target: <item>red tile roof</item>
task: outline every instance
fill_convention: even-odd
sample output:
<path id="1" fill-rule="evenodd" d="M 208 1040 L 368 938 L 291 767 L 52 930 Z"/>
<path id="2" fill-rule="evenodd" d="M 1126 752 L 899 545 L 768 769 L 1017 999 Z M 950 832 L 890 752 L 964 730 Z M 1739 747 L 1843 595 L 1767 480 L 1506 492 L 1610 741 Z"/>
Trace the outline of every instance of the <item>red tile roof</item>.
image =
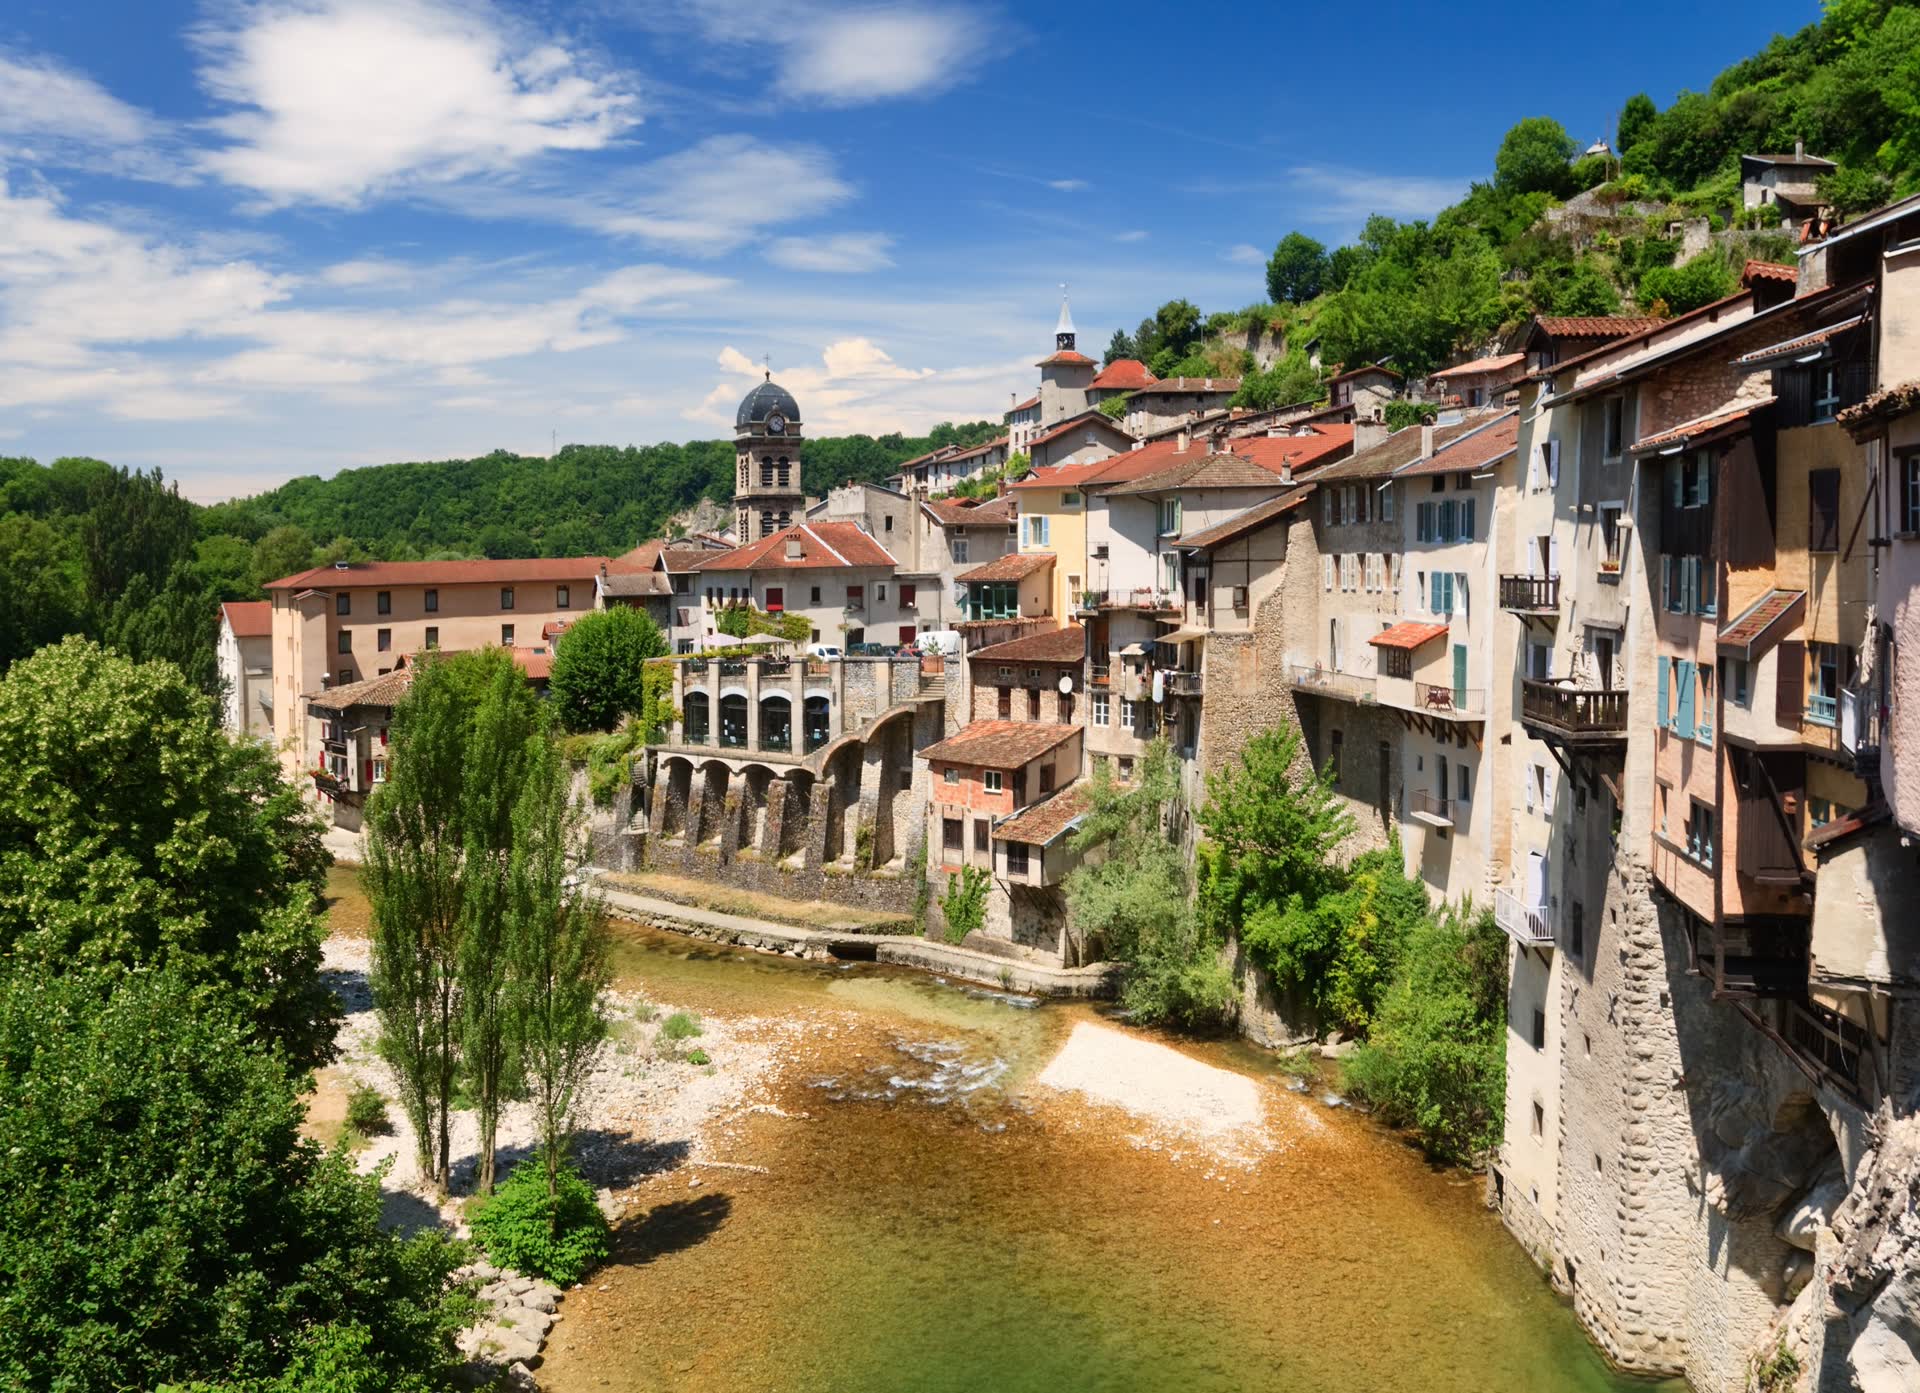
<path id="1" fill-rule="evenodd" d="M 1008 416 L 1036 408 L 1039 404 L 1039 397 L 1036 395 L 1010 408 L 1007 414 Z"/>
<path id="2" fill-rule="evenodd" d="M 1031 805 L 994 827 L 993 835 L 996 840 L 1040 846 L 1049 844 L 1071 828 L 1091 806 L 1088 787 L 1077 782 Z"/>
<path id="3" fill-rule="evenodd" d="M 1351 447 L 1355 428 L 1349 423 L 1317 423 L 1312 428 L 1313 434 L 1305 436 L 1257 436 L 1228 440 L 1228 447 L 1232 452 L 1276 472 L 1285 464 L 1299 472 L 1318 466 Z"/>
<path id="4" fill-rule="evenodd" d="M 1096 366 L 1094 360 L 1073 350 L 1061 350 L 1035 364 L 1042 367 L 1058 365 L 1075 365 Z"/>
<path id="5" fill-rule="evenodd" d="M 610 557 L 591 557 L 402 562 L 381 561 L 314 568 L 267 583 L 266 589 L 332 589 L 403 585 L 511 584 L 546 581 L 590 583 Z"/>
<path id="6" fill-rule="evenodd" d="M 1750 285 L 1754 280 L 1761 279 L 1783 282 L 1790 285 L 1797 284 L 1798 274 L 1796 266 L 1773 263 L 1750 258 L 1744 265 L 1741 277 L 1742 283 Z"/>
<path id="7" fill-rule="evenodd" d="M 1014 521 L 1017 511 L 1011 498 L 1000 497 L 976 502 L 954 499 L 927 500 L 922 506 L 943 526 L 970 526 L 1007 525 Z"/>
<path id="8" fill-rule="evenodd" d="M 1089 385 L 1095 389 L 1134 389 L 1154 384 L 1158 380 L 1138 359 L 1124 358 L 1108 363 Z"/>
<path id="9" fill-rule="evenodd" d="M 1842 426 L 1858 435 L 1868 435 L 1880 422 L 1892 420 L 1920 408 L 1920 379 L 1885 388 L 1870 395 L 1857 404 L 1841 410 L 1835 418 Z"/>
<path id="10" fill-rule="evenodd" d="M 227 623 L 237 638 L 249 638 L 270 637 L 272 606 L 270 601 L 224 602 L 221 607 Z"/>
<path id="11" fill-rule="evenodd" d="M 1515 353 L 1476 359 L 1432 373 L 1432 377 L 1439 379 L 1459 376 L 1499 372 L 1517 366 L 1525 361 L 1525 353 Z"/>
<path id="12" fill-rule="evenodd" d="M 1517 450 L 1518 412 L 1511 412 L 1469 433 L 1455 438 L 1437 449 L 1429 459 L 1412 463 L 1397 473 L 1396 477 L 1478 470 L 1514 454 Z"/>
<path id="13" fill-rule="evenodd" d="M 1019 580 L 1054 564 L 1056 558 L 1050 553 L 1025 553 L 1013 552 L 957 575 L 956 581 L 962 583 L 1009 581 Z"/>
<path id="14" fill-rule="evenodd" d="M 1036 722 L 993 720 L 973 722 L 951 737 L 923 749 L 918 753 L 927 760 L 989 768 L 1012 769 L 1021 767 L 1067 742 L 1082 732 L 1080 726 Z"/>
<path id="15" fill-rule="evenodd" d="M 717 553 L 694 564 L 690 569 L 705 571 L 790 570 L 848 567 L 891 567 L 897 563 L 890 553 L 856 524 L 845 522 L 819 522 L 790 526 L 760 540 L 723 553 Z M 787 546 L 789 539 L 798 539 L 800 556 L 790 558 Z"/>
<path id="16" fill-rule="evenodd" d="M 1126 496 L 1183 489 L 1231 488 L 1265 488 L 1277 490 L 1285 487 L 1276 471 L 1231 452 L 1201 454 L 1127 483 L 1095 486 L 1102 495 Z"/>
<path id="17" fill-rule="evenodd" d="M 1112 420 L 1096 410 L 1089 410 L 1077 414 L 1064 420 L 1030 440 L 1030 446 L 1037 446 L 1069 434 L 1078 429 L 1098 427 L 1128 443 L 1134 438 Z"/>
<path id="18" fill-rule="evenodd" d="M 1619 338 L 1656 328 L 1666 321 L 1650 316 L 1573 316 L 1569 317 L 1539 316 L 1534 323 L 1550 337 L 1566 337 Z"/>
<path id="19" fill-rule="evenodd" d="M 1354 378 L 1365 374 L 1374 373 L 1383 374 L 1397 380 L 1404 380 L 1402 374 L 1390 368 L 1377 364 L 1368 364 L 1338 373 L 1326 379 L 1329 384 Z"/>
<path id="20" fill-rule="evenodd" d="M 1369 642 L 1376 646 L 1413 650 L 1436 638 L 1443 636 L 1449 631 L 1449 624 L 1412 621 L 1402 621 L 1371 637 Z"/>
<path id="21" fill-rule="evenodd" d="M 1735 366 L 1756 367 L 1794 356 L 1825 344 L 1838 335 L 1861 324 L 1866 316 L 1862 313 L 1737 357 L 1733 361 Z"/>
<path id="22" fill-rule="evenodd" d="M 1085 657 L 1084 629 L 1080 625 L 1070 624 L 1058 629 L 1041 630 L 998 644 L 977 650 L 970 660 L 976 665 L 986 661 L 1001 663 L 1025 662 L 1080 663 Z"/>
<path id="23" fill-rule="evenodd" d="M 1804 591 L 1776 589 L 1765 594 L 1716 634 L 1716 647 L 1739 651 L 1738 656 L 1748 660 L 1763 656 L 1774 640 L 1782 637 L 1803 613 Z"/>
<path id="24" fill-rule="evenodd" d="M 1631 447 L 1633 453 L 1643 453 L 1671 445 L 1701 442 L 1708 437 L 1744 423 L 1755 411 L 1772 404 L 1775 398 L 1770 396 L 1763 401 L 1746 403 L 1736 408 L 1717 412 L 1711 415 L 1678 425 L 1635 442 Z"/>
<path id="25" fill-rule="evenodd" d="M 414 675 L 414 668 L 402 666 L 375 677 L 302 695 L 310 707 L 331 711 L 344 711 L 356 706 L 392 708 L 397 705 L 410 686 Z"/>

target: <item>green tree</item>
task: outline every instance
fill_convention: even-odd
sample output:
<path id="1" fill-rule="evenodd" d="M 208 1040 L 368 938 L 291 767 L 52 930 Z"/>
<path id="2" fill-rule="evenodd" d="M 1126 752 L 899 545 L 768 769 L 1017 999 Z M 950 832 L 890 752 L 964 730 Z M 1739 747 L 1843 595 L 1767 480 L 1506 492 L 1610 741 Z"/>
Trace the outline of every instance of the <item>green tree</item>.
<path id="1" fill-rule="evenodd" d="M 1279 241 L 1267 265 L 1266 282 L 1269 296 L 1273 301 L 1298 305 L 1316 298 L 1325 286 L 1329 268 L 1326 249 L 1323 244 L 1297 231 L 1291 231 Z"/>
<path id="2" fill-rule="evenodd" d="M 1682 314 L 1727 297 L 1738 289 L 1738 276 L 1715 254 L 1707 251 L 1678 267 L 1655 266 L 1642 273 L 1636 288 L 1636 296 L 1642 308 L 1650 310 L 1662 305 L 1668 314 Z"/>
<path id="3" fill-rule="evenodd" d="M 1303 351 L 1296 349 L 1267 369 L 1251 372 L 1244 377 L 1231 405 L 1258 410 L 1269 410 L 1278 407 L 1316 400 L 1324 394 L 1322 378 Z"/>
<path id="4" fill-rule="evenodd" d="M 1225 932 L 1236 928 L 1259 906 L 1283 906 L 1296 893 L 1311 902 L 1339 886 L 1341 878 L 1330 858 L 1335 848 L 1351 833 L 1354 825 L 1333 791 L 1332 770 L 1312 771 L 1297 730 L 1277 726 L 1251 738 L 1233 764 L 1208 776 L 1208 798 L 1197 819 L 1208 837 L 1198 901 L 1203 917 Z"/>
<path id="5" fill-rule="evenodd" d="M 1116 361 L 1134 357 L 1135 353 L 1135 346 L 1131 338 L 1124 330 L 1116 329 L 1110 340 L 1104 355 L 1103 364 L 1110 364 Z"/>
<path id="6" fill-rule="evenodd" d="M 256 1041 L 252 1023 L 171 969 L 53 974 L 37 963 L 17 959 L 0 969 L 0 1116 L 6 1119 L 6 1145 L 0 1147 L 0 1387 L 104 1391 L 205 1382 L 246 1389 L 307 1388 L 327 1349 L 350 1344 L 371 1387 L 420 1393 L 443 1386 L 456 1361 L 451 1337 L 468 1303 L 446 1284 L 460 1249 L 436 1229 L 405 1240 L 382 1228 L 378 1179 L 357 1175 L 345 1153 L 326 1155 L 299 1134 L 305 1110 L 281 1057 Z"/>
<path id="7" fill-rule="evenodd" d="M 253 545 L 252 574 L 257 586 L 263 586 L 272 581 L 294 575 L 311 568 L 314 563 L 315 546 L 311 537 L 303 528 L 293 525 L 282 525 L 269 530 Z"/>
<path id="8" fill-rule="evenodd" d="M 1657 108 L 1649 96 L 1643 92 L 1628 98 L 1623 106 L 1618 120 L 1615 144 L 1616 151 L 1622 155 L 1643 139 L 1658 116 Z"/>
<path id="9" fill-rule="evenodd" d="M 1490 911 L 1449 907 L 1419 920 L 1405 947 L 1404 966 L 1374 1019 L 1369 1036 L 1346 1065 L 1347 1083 L 1379 1108 L 1388 1121 L 1416 1128 L 1426 1149 L 1439 1159 L 1460 1162 L 1486 1154 L 1500 1143 L 1504 1118 L 1507 973 L 1507 944 Z"/>
<path id="10" fill-rule="evenodd" d="M 25 513 L 0 513 L 0 594 L 8 597 L 0 607 L 0 675 L 16 660 L 82 626 L 81 581 L 77 550 L 55 525 Z"/>
<path id="11" fill-rule="evenodd" d="M 1515 124 L 1504 137 L 1495 160 L 1495 186 L 1504 193 L 1544 192 L 1556 195 L 1565 191 L 1570 172 L 1569 163 L 1576 149 L 1575 143 L 1558 121 L 1548 117 L 1529 117 Z"/>
<path id="12" fill-rule="evenodd" d="M 640 714 L 644 710 L 643 672 L 646 661 L 667 655 L 667 644 L 655 622 L 642 610 L 624 606 L 586 613 L 562 634 L 555 650 L 548 693 L 564 727 L 571 731 L 609 731 L 624 717 Z"/>
<path id="13" fill-rule="evenodd" d="M 323 928 L 315 911 L 327 861 L 317 823 L 263 745 L 227 739 L 210 703 L 166 664 L 136 664 L 76 636 L 16 663 L 0 683 L 0 807 L 0 952 L 52 972 L 103 966 L 172 968 L 206 1000 L 228 1002 L 299 1068 L 328 1059 L 340 1005 L 318 978 Z"/>
<path id="14" fill-rule="evenodd" d="M 513 843 L 504 926 L 509 962 L 510 1021 L 539 1129 L 549 1197 L 558 1200 L 561 1168 L 566 1164 L 577 1103 L 608 1030 L 601 999 L 611 980 L 605 919 L 600 903 L 584 885 L 585 843 L 582 811 L 571 796 L 567 771 L 555 741 L 536 736 L 529 746 L 524 786 L 513 811 Z"/>
<path id="15" fill-rule="evenodd" d="M 1085 859 L 1066 877 L 1065 890 L 1072 919 L 1091 941 L 1098 940 L 1108 958 L 1126 964 L 1121 999 L 1141 1020 L 1175 1020 L 1190 1026 L 1219 1025 L 1231 1017 L 1239 997 L 1231 973 L 1222 960 L 1222 941 L 1194 912 L 1189 899 L 1188 860 L 1168 827 L 1177 823 L 1180 806 L 1179 776 L 1165 739 L 1155 739 L 1138 763 L 1134 783 L 1118 784 L 1101 770 L 1088 788 L 1089 809 L 1069 845 Z"/>

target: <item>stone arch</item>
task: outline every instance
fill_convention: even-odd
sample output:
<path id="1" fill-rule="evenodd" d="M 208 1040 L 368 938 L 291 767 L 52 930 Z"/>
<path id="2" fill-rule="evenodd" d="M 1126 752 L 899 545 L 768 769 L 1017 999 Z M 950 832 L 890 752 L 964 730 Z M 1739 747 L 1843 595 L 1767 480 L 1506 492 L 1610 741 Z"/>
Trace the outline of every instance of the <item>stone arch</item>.
<path id="1" fill-rule="evenodd" d="M 759 715 L 760 749 L 785 753 L 793 748 L 793 713 L 791 699 L 785 692 L 767 692 L 761 696 Z"/>
<path id="2" fill-rule="evenodd" d="M 718 704 L 717 743 L 721 748 L 744 749 L 747 744 L 749 705 L 745 692 L 736 690 L 723 693 Z"/>
<path id="3" fill-rule="evenodd" d="M 780 796 L 774 852 L 775 856 L 782 859 L 805 853 L 812 824 L 812 810 L 816 779 L 811 773 L 796 768 L 775 784 Z"/>
<path id="4" fill-rule="evenodd" d="M 775 782 L 772 771 L 762 764 L 746 765 L 735 778 L 735 790 L 738 797 L 736 846 L 742 850 L 761 848 L 768 815 L 770 786 Z"/>
<path id="5" fill-rule="evenodd" d="M 684 743 L 695 745 L 706 745 L 712 737 L 711 703 L 706 691 L 688 691 L 684 697 L 682 719 L 682 736 Z"/>
<path id="6" fill-rule="evenodd" d="M 872 859 L 875 867 L 888 865 L 901 856 L 909 837 L 901 824 L 911 800 L 900 796 L 910 791 L 914 767 L 912 739 L 914 713 L 908 708 L 882 718 L 867 736 L 862 762 L 870 776 L 874 799 L 872 815 Z"/>
<path id="7" fill-rule="evenodd" d="M 825 764 L 828 789 L 823 859 L 828 862 L 850 860 L 857 846 L 865 748 L 859 740 L 850 740 L 837 748 Z"/>
<path id="8" fill-rule="evenodd" d="M 661 791 L 660 833 L 664 838 L 684 837 L 688 826 L 689 807 L 693 785 L 693 766 L 691 761 L 683 758 L 668 758 L 659 785 Z"/>
<path id="9" fill-rule="evenodd" d="M 731 778 L 730 766 L 718 760 L 708 760 L 699 767 L 696 783 L 694 813 L 690 823 L 689 840 L 702 845 L 718 845 L 724 833 L 725 805 Z"/>

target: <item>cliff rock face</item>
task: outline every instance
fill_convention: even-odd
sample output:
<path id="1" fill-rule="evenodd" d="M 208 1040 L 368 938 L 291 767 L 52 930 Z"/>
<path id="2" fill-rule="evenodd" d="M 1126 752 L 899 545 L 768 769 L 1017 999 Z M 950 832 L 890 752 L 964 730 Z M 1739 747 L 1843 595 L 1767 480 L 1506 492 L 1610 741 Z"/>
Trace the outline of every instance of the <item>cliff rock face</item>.
<path id="1" fill-rule="evenodd" d="M 1920 1212 L 1920 1117 L 1910 1112 L 1897 1117 L 1884 1105 L 1873 1124 L 1873 1143 L 1856 1168 L 1854 1184 L 1833 1215 L 1830 1240 L 1820 1243 L 1821 1277 L 1802 1297 L 1811 1308 L 1799 1328 L 1810 1336 L 1809 1362 L 1818 1369 L 1816 1386 L 1825 1393 L 1907 1393 L 1920 1388 Z"/>

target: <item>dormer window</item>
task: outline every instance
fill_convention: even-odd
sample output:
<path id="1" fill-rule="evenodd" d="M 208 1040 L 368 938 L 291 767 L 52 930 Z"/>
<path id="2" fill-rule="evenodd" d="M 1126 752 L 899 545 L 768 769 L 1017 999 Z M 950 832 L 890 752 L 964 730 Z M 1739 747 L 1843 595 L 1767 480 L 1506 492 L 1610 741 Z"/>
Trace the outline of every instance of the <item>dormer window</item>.
<path id="1" fill-rule="evenodd" d="M 796 536 L 785 539 L 785 555 L 787 560 L 796 560 L 803 559 L 803 549 L 801 539 Z"/>

